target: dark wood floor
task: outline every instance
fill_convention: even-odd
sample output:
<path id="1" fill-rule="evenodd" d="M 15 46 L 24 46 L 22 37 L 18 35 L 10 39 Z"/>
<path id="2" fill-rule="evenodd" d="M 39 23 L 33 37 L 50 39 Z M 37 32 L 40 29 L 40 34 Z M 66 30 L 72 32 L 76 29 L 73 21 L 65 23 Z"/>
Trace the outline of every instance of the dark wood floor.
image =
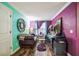
<path id="1" fill-rule="evenodd" d="M 32 48 L 34 49 L 31 48 L 21 48 L 14 54 L 11 56 L 34 56 L 36 50 L 35 49 L 37 47 Z M 49 45 L 46 44 L 47 50 L 47 55 L 45 56 L 53 56 L 54 54 L 52 50 Z"/>

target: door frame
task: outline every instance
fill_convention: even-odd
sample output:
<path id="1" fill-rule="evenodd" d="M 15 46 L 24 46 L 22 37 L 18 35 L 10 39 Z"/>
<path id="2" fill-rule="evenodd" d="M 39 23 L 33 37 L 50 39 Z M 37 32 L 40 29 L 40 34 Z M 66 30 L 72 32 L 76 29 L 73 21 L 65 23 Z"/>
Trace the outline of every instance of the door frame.
<path id="1" fill-rule="evenodd" d="M 9 21 L 9 25 L 8 28 L 9 26 L 8 30 L 9 28 L 9 32 L 10 38 L 9 36 L 10 40 L 9 38 L 10 43 L 10 47 L 9 50 L 10 48 L 10 53 L 7 55 L 10 55 L 12 51 L 13 46 L 12 43 L 12 19 L 11 14 L 12 16 L 12 12 L 8 7 L 4 6 L 1 2 L 0 5 L 3 11 L 7 12 L 8 13 L 8 17 L 7 15 L 8 19 L 5 19 Z M 5 16 L 6 16 L 6 15 L 5 14 Z"/>

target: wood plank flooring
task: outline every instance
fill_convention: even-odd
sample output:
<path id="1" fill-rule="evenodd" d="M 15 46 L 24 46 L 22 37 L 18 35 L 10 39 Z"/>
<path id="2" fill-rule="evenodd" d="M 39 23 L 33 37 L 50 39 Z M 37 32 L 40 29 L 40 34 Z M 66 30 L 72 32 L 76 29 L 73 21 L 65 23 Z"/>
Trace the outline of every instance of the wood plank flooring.
<path id="1" fill-rule="evenodd" d="M 22 48 L 14 54 L 11 56 L 35 56 L 36 48 L 37 48 L 36 45 L 33 49 L 29 48 Z M 44 56 L 53 56 L 54 54 L 52 50 L 49 45 L 46 44 L 47 49 L 46 47 L 47 50 L 46 52 L 48 53 Z M 38 43 L 38 42 L 37 41 L 37 43 Z"/>

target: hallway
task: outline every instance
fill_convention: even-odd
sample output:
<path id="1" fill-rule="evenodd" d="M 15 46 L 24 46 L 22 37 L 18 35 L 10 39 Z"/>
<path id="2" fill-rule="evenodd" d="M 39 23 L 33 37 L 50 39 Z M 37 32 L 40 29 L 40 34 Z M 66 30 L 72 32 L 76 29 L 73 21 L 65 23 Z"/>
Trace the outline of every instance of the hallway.
<path id="1" fill-rule="evenodd" d="M 67 55 L 74 56 L 79 56 L 79 16 L 79 3 L 77 2 L 1 2 L 0 5 L 0 56 L 69 56 Z M 45 42 L 39 42 L 43 40 Z"/>
<path id="2" fill-rule="evenodd" d="M 37 46 L 39 43 L 38 41 L 36 45 L 33 49 L 31 48 L 25 48 L 27 47 L 23 48 L 19 48 L 21 49 L 19 50 L 14 54 L 12 56 L 54 56 L 54 52 L 53 54 L 51 47 L 49 47 L 46 43 L 46 51 L 45 51 L 42 53 L 37 52 Z M 41 51 L 40 50 L 40 52 L 41 52 Z M 37 54 L 38 54 L 39 55 L 37 55 Z M 41 54 L 42 55 L 40 55 L 40 54 Z"/>

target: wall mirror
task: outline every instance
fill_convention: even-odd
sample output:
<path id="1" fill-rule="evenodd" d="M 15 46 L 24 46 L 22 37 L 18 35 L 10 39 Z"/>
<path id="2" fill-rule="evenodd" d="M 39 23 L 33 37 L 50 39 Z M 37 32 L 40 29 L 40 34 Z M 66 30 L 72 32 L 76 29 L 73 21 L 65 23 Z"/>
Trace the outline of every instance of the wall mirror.
<path id="1" fill-rule="evenodd" d="M 62 32 L 62 18 L 61 18 L 57 20 L 55 25 L 54 28 L 54 29 L 56 32 L 61 34 Z"/>
<path id="2" fill-rule="evenodd" d="M 24 32 L 25 30 L 25 23 L 24 19 L 20 18 L 17 20 L 17 28 L 19 32 Z"/>

